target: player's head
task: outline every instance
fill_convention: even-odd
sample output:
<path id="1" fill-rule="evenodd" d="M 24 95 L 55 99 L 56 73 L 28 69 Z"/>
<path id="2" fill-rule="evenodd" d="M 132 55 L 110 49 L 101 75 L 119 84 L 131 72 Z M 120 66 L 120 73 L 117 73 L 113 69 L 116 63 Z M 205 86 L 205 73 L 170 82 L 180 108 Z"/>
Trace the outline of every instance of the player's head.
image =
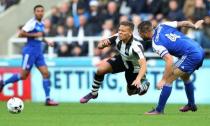
<path id="1" fill-rule="evenodd" d="M 43 19 L 44 11 L 44 7 L 41 5 L 36 5 L 34 8 L 34 14 L 36 19 L 40 21 L 41 21 L 42 17 Z"/>
<path id="2" fill-rule="evenodd" d="M 124 21 L 120 23 L 118 30 L 119 37 L 121 41 L 122 40 L 124 42 L 126 42 L 131 38 L 133 34 L 132 33 L 134 28 L 134 24 L 132 22 L 126 21 Z"/>
<path id="3" fill-rule="evenodd" d="M 138 26 L 138 31 L 141 37 L 145 40 L 151 40 L 152 39 L 153 31 L 153 27 L 151 22 L 149 21 L 145 21 L 141 22 Z"/>

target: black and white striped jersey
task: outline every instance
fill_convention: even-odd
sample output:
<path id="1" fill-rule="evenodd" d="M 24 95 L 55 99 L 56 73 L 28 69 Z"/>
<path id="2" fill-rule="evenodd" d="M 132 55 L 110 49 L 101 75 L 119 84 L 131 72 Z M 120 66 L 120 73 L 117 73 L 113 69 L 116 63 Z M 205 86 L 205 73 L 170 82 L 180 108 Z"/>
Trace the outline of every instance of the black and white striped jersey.
<path id="1" fill-rule="evenodd" d="M 140 68 L 140 66 L 138 62 L 139 59 L 141 59 L 145 58 L 143 51 L 143 45 L 142 45 L 140 40 L 136 39 L 133 35 L 132 37 L 126 45 L 121 39 L 120 41 L 119 36 L 120 35 L 116 34 L 114 35 L 113 36 L 109 38 L 109 40 L 111 43 L 111 45 L 115 46 L 116 49 L 120 54 L 123 60 L 124 64 L 127 69 L 129 69 L 128 61 L 129 62 L 133 63 L 132 64 L 133 69 L 134 69 L 133 73 L 138 73 Z"/>

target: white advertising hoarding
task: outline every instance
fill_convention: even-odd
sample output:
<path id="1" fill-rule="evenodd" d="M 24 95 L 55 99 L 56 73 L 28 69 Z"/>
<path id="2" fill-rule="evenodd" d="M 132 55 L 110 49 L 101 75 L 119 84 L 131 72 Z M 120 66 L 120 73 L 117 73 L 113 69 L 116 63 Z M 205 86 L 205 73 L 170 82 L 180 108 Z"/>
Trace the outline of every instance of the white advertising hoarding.
<path id="1" fill-rule="evenodd" d="M 93 76 L 95 71 L 95 67 L 48 67 L 51 74 L 51 79 L 52 83 L 51 88 L 52 89 L 51 94 L 52 98 L 58 101 L 63 102 L 79 102 L 79 99 L 91 91 L 91 87 L 93 80 Z M 128 96 L 126 90 L 126 81 L 124 77 L 124 73 L 113 74 L 109 74 L 105 77 L 103 85 L 100 89 L 98 98 L 95 100 L 91 100 L 94 102 L 127 102 L 140 103 L 142 102 L 157 103 L 159 96 L 161 91 L 155 88 L 156 83 L 161 79 L 164 67 L 148 67 L 147 78 L 151 83 L 149 91 L 143 96 L 137 96 L 139 95 L 132 96 Z M 210 84 L 207 83 L 210 82 L 210 77 L 205 73 L 209 73 L 210 68 L 206 67 L 200 69 L 193 74 L 191 79 L 194 83 L 195 87 L 195 99 L 197 103 L 210 103 L 210 96 L 209 94 Z M 37 70 L 33 68 L 32 75 L 32 101 L 43 101 L 45 97 L 44 92 L 42 86 L 42 81 L 41 76 Z M 173 88 L 171 96 L 169 98 L 169 103 L 186 103 L 187 99 L 185 94 L 184 85 L 181 80 L 176 80 L 173 84 Z"/>

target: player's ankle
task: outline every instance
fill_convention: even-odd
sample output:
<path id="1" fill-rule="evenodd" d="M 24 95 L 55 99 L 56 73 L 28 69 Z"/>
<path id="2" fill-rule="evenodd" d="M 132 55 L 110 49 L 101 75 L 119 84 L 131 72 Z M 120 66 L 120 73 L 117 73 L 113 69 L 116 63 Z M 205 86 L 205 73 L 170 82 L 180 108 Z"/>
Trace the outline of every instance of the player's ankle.
<path id="1" fill-rule="evenodd" d="M 91 94 L 95 96 L 98 95 L 98 92 L 91 92 Z"/>
<path id="2" fill-rule="evenodd" d="M 155 108 L 156 111 L 160 113 L 164 111 L 165 110 L 158 109 L 160 108 Z"/>
<path id="3" fill-rule="evenodd" d="M 46 101 L 52 100 L 48 97 L 46 97 Z"/>

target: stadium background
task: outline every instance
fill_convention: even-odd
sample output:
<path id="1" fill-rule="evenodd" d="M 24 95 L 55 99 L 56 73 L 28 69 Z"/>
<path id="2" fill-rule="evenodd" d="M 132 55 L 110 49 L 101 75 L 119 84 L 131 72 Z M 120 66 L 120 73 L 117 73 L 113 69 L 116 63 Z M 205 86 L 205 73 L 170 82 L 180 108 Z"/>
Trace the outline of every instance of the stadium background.
<path id="1" fill-rule="evenodd" d="M 13 85 L 7 85 L 4 89 L 3 93 L 0 93 L 0 126 L 90 126 L 133 126 L 137 125 L 146 126 L 183 126 L 204 126 L 209 125 L 210 111 L 209 79 L 210 63 L 209 57 L 210 47 L 210 0 L 178 0 L 174 1 L 164 0 L 113 0 L 115 3 L 105 0 L 91 1 L 93 0 L 0 0 L 0 78 L 6 79 L 12 74 L 20 71 L 21 59 L 21 49 L 27 39 L 17 38 L 17 34 L 20 29 L 33 15 L 33 8 L 36 4 L 40 4 L 44 5 L 46 12 L 44 21 L 46 28 L 45 33 L 48 39 L 54 40 L 56 44 L 55 48 L 48 48 L 43 44 L 43 49 L 51 75 L 52 87 L 52 98 L 62 103 L 56 107 L 47 107 L 43 105 L 44 97 L 44 93 L 41 82 L 41 76 L 35 67 L 26 81 L 21 81 Z M 92 77 L 97 65 L 105 60 L 114 54 L 115 50 L 107 48 L 102 51 L 95 48 L 98 41 L 115 33 L 117 25 L 120 21 L 127 20 L 133 21 L 135 25 L 144 20 L 151 20 L 154 26 L 163 21 L 170 20 L 190 20 L 193 22 L 200 19 L 205 19 L 202 30 L 186 29 L 181 29 L 186 35 L 195 40 L 206 50 L 206 57 L 202 68 L 193 74 L 192 79 L 195 85 L 195 91 L 196 103 L 198 103 L 198 112 L 192 112 L 182 113 L 177 110 L 187 102 L 183 84 L 180 80 L 176 80 L 173 85 L 172 94 L 169 99 L 170 104 L 167 104 L 164 116 L 147 116 L 143 114 L 152 108 L 157 103 L 160 91 L 155 88 L 155 85 L 162 75 L 164 67 L 164 62 L 157 55 L 152 52 L 151 45 L 147 43 L 143 43 L 145 48 L 145 53 L 148 63 L 148 69 L 147 76 L 152 85 L 147 94 L 143 96 L 128 96 L 125 87 L 124 73 L 106 76 L 98 98 L 85 105 L 79 103 L 80 97 L 88 93 L 91 87 L 92 81 Z M 24 100 L 25 107 L 22 113 L 17 115 L 9 114 L 6 108 L 6 100 L 14 96 L 20 97 Z M 79 26 L 84 26 L 82 32 Z M 137 34 L 136 27 L 133 34 Z"/>
<path id="2" fill-rule="evenodd" d="M 41 0 L 1 0 L 0 13 L 0 57 L 0 77 L 4 79 L 8 78 L 12 74 L 20 71 L 21 59 L 21 49 L 26 40 L 22 38 L 17 38 L 17 34 L 26 21 L 33 17 L 33 6 L 37 4 L 44 4 L 46 11 L 44 22 L 46 27 L 45 34 L 47 38 L 56 42 L 55 48 L 49 48 L 43 44 L 43 51 L 45 54 L 50 73 L 51 73 L 52 89 L 51 95 L 53 99 L 62 102 L 76 102 L 91 89 L 92 78 L 98 64 L 104 60 L 115 54 L 115 50 L 108 48 L 101 51 L 96 48 L 97 42 L 101 39 L 112 35 L 117 32 L 116 28 L 120 21 L 131 20 L 135 25 L 134 34 L 138 34 L 136 28 L 139 23 L 144 20 L 151 20 L 154 26 L 161 22 L 169 20 L 189 20 L 193 22 L 203 18 L 205 21 L 201 30 L 187 29 L 180 29 L 189 37 L 193 39 L 201 45 L 206 50 L 206 58 L 201 69 L 193 74 L 192 79 L 195 83 L 195 95 L 197 103 L 210 104 L 210 96 L 208 92 L 210 88 L 209 81 L 210 62 L 209 58 L 210 46 L 210 10 L 209 6 L 210 4 L 209 0 L 117 0 L 113 1 L 107 0 L 53 0 L 49 2 Z M 156 103 L 158 99 L 160 91 L 155 88 L 155 85 L 162 75 L 164 67 L 164 63 L 157 55 L 152 52 L 151 45 L 147 43 L 143 43 L 145 48 L 145 53 L 148 63 L 148 78 L 151 83 L 151 87 L 146 95 L 141 97 L 137 96 L 128 96 L 126 93 L 126 86 L 124 78 L 124 73 L 120 73 L 115 75 L 107 75 L 103 84 L 99 97 L 95 102 L 117 102 L 140 103 Z M 39 102 L 44 100 L 44 93 L 41 82 L 41 76 L 35 67 L 29 77 L 26 81 L 21 81 L 13 85 L 7 85 L 4 90 L 0 95 L 0 100 L 6 100 L 12 96 L 16 96 L 20 97 L 24 100 L 28 100 L 34 102 Z M 172 95 L 169 99 L 169 103 L 186 103 L 187 99 L 186 100 L 183 84 L 179 79 L 173 84 L 173 91 Z"/>

